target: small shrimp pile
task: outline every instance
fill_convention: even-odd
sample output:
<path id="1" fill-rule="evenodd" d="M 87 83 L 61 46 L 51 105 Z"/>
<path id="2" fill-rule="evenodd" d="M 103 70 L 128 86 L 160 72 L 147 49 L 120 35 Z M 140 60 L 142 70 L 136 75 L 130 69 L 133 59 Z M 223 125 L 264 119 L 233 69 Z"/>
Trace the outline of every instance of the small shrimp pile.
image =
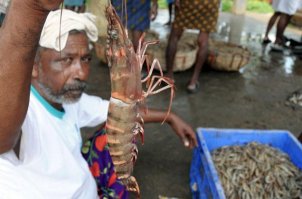
<path id="1" fill-rule="evenodd" d="M 216 169 L 218 172 L 224 191 L 226 198 L 231 199 L 239 198 L 244 199 L 302 199 L 302 171 L 292 164 L 287 154 L 267 145 L 256 143 L 258 142 L 251 142 L 244 146 L 232 146 L 222 147 L 213 151 L 212 156 Z"/>
<path id="2" fill-rule="evenodd" d="M 301 107 L 302 105 L 302 91 L 301 89 L 297 91 L 295 91 L 295 92 L 291 94 L 292 95 L 288 97 L 286 104 L 291 105 L 296 105 Z"/>

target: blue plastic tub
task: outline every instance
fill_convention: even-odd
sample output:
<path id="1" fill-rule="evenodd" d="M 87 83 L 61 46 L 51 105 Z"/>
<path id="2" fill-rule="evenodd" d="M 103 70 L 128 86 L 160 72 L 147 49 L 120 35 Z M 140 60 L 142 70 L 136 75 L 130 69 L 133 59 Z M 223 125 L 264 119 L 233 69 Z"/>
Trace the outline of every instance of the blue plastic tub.
<path id="1" fill-rule="evenodd" d="M 299 142 L 289 131 L 281 130 L 257 130 L 235 129 L 218 129 L 198 128 L 197 132 L 199 147 L 195 149 L 194 148 L 190 171 L 190 186 L 193 198 L 194 199 L 225 199 L 225 195 L 212 159 L 210 153 L 211 151 L 223 146 L 236 145 L 244 145 L 249 142 L 254 141 L 264 144 L 269 144 L 273 147 L 277 148 L 288 154 L 292 161 L 298 168 L 302 169 L 302 146 Z"/>

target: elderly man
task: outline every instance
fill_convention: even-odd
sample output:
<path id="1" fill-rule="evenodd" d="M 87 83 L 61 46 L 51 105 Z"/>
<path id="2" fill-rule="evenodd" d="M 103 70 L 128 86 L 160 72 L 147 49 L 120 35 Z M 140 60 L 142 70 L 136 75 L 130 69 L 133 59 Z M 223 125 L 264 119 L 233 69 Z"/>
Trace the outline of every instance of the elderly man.
<path id="1" fill-rule="evenodd" d="M 11 178 L 27 179 L 26 185 L 29 197 L 24 198 L 98 198 L 98 192 L 104 197 L 123 195 L 123 189 L 116 180 L 112 180 L 113 173 L 106 177 L 107 181 L 102 184 L 98 184 L 98 190 L 94 179 L 85 160 L 82 156 L 80 150 L 82 143 L 79 129 L 84 126 L 95 126 L 106 121 L 108 106 L 108 101 L 83 93 L 89 73 L 89 65 L 91 58 L 89 47 L 89 41 L 97 41 L 97 30 L 94 24 L 93 16 L 89 14 L 80 14 L 67 10 L 63 10 L 63 16 L 59 10 L 50 13 L 45 23 L 41 36 L 32 72 L 30 99 L 28 111 L 22 127 L 22 135 L 20 143 L 19 160 L 11 150 L 2 159 L 9 164 L 3 167 L 11 172 Z M 192 128 L 173 113 L 168 118 L 168 122 L 181 138 L 189 138 L 190 147 L 196 146 L 196 138 Z M 154 110 L 144 117 L 146 122 L 158 121 L 164 118 L 164 112 Z M 111 192 L 103 192 L 105 188 L 116 189 Z M 58 26 L 61 17 L 62 28 Z M 10 176 L 6 176 L 9 182 Z M 13 190 L 8 194 L 14 194 Z M 6 139 L 10 140 L 8 134 Z M 2 190 L 0 185 L 0 196 Z M 112 167 L 108 168 L 113 171 Z"/>

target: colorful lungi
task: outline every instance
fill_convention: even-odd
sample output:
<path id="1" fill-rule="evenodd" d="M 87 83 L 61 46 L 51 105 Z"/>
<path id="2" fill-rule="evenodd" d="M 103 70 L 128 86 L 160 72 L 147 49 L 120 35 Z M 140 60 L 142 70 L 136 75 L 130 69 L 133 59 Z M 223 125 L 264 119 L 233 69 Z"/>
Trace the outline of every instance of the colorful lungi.
<path id="1" fill-rule="evenodd" d="M 144 31 L 148 30 L 150 27 L 150 18 L 149 14 L 151 7 L 151 0 L 126 0 L 127 2 L 127 13 L 124 11 L 122 3 L 125 1 L 123 0 L 111 0 L 112 4 L 116 10 L 118 14 L 122 20 L 124 25 L 125 25 L 126 20 L 126 16 L 128 17 L 127 22 L 127 27 L 129 30 Z"/>
<path id="2" fill-rule="evenodd" d="M 119 180 L 118 182 L 117 176 L 114 170 L 114 166 L 110 155 L 107 143 L 107 136 L 105 132 L 104 128 L 99 129 L 92 138 L 85 142 L 82 148 L 82 154 L 88 163 L 90 170 L 96 181 L 97 186 L 99 195 L 101 199 L 105 198 L 112 199 L 117 199 L 115 198 L 124 199 L 128 199 L 128 193 L 126 190 L 124 184 L 123 186 Z"/>
<path id="3" fill-rule="evenodd" d="M 208 33 L 213 32 L 216 30 L 216 26 L 218 18 L 219 10 L 219 6 L 220 0 L 184 0 L 180 1 L 180 9 L 176 9 L 176 14 L 175 19 L 173 25 L 175 28 L 184 29 L 197 29 L 201 31 L 202 32 Z"/>

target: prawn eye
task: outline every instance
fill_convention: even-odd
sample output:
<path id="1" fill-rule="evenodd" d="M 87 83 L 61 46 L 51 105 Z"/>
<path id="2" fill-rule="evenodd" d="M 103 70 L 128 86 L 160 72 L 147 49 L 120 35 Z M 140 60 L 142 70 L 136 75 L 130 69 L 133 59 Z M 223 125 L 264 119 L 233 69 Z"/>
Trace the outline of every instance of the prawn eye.
<path id="1" fill-rule="evenodd" d="M 111 30 L 110 32 L 109 30 L 110 37 L 115 40 L 118 39 L 118 34 L 116 30 Z"/>

